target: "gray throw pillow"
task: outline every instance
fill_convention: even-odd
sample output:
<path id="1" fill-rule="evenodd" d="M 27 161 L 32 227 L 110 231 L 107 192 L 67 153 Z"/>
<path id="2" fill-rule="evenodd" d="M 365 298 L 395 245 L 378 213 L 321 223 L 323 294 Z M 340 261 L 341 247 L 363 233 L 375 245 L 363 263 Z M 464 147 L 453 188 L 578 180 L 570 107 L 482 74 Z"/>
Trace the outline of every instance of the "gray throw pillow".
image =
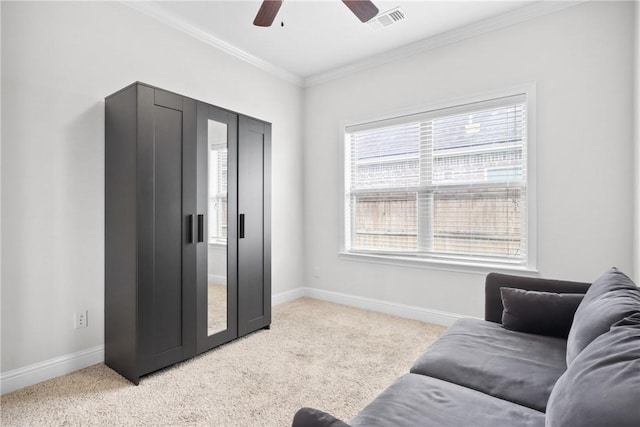
<path id="1" fill-rule="evenodd" d="M 567 347 L 567 366 L 571 363 L 582 350 L 598 336 L 608 331 L 613 324 L 637 311 L 640 311 L 640 290 L 629 277 L 614 267 L 603 274 L 590 286 L 577 310 L 568 336 Z"/>
<path id="2" fill-rule="evenodd" d="M 313 408 L 303 407 L 296 412 L 292 423 L 292 427 L 350 427 L 349 425 L 342 421 L 323 411 Z"/>
<path id="3" fill-rule="evenodd" d="M 574 315 L 584 296 L 583 294 L 558 293 L 535 291 L 530 291 L 519 289 L 502 287 L 500 291 L 503 305 L 502 324 L 505 328 L 516 331 L 541 335 L 553 336 L 566 338 L 571 327 Z"/>
<path id="4" fill-rule="evenodd" d="M 598 279 L 596 279 L 588 289 L 585 295 L 584 302 L 586 304 L 597 299 L 607 293 L 612 291 L 627 290 L 631 290 L 635 291 L 639 289 L 632 280 L 624 273 L 614 266 L 601 275 Z"/>
<path id="5" fill-rule="evenodd" d="M 598 337 L 582 351 L 555 384 L 547 404 L 545 423 L 545 427 L 600 427 L 604 426 L 635 427 L 640 426 L 640 311 L 615 324 L 610 331 Z"/>

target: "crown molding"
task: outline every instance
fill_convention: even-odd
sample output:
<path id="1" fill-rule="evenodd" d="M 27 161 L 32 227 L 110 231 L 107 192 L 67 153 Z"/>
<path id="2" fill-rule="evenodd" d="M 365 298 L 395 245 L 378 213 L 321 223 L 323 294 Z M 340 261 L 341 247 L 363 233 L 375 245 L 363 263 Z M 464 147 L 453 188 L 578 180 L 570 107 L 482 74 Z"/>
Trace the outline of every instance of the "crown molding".
<path id="1" fill-rule="evenodd" d="M 378 66 L 397 61 L 434 49 L 520 23 L 584 3 L 590 0 L 577 0 L 573 1 L 540 1 L 506 13 L 477 22 L 443 33 L 379 54 L 321 73 L 310 76 L 303 80 L 303 87 L 309 87 L 340 78 Z"/>
<path id="2" fill-rule="evenodd" d="M 226 53 L 231 56 L 248 63 L 270 74 L 301 87 L 304 85 L 304 80 L 299 76 L 249 53 L 194 26 L 160 7 L 156 3 L 149 1 L 121 1 L 121 3 L 139 12 L 155 19 L 160 22 L 195 38 Z"/>
<path id="3" fill-rule="evenodd" d="M 309 87 L 337 79 L 378 66 L 408 58 L 415 55 L 473 37 L 520 23 L 590 1 L 591 0 L 572 0 L 566 1 L 542 0 L 500 15 L 477 22 L 443 33 L 379 54 L 324 72 L 305 77 L 297 75 L 247 52 L 196 27 L 160 7 L 156 3 L 148 1 L 121 1 L 121 3 L 162 23 L 189 35 L 234 57 L 250 64 L 266 72 L 300 87 Z"/>

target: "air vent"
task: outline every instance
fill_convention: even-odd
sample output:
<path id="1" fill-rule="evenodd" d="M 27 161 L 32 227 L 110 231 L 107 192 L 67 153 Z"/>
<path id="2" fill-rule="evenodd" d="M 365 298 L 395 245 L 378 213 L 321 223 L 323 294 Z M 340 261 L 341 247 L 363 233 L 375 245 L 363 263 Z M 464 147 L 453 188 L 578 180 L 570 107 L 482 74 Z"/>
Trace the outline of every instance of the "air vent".
<path id="1" fill-rule="evenodd" d="M 376 16 L 367 22 L 372 28 L 376 30 L 406 19 L 404 11 L 399 7 L 380 13 Z"/>

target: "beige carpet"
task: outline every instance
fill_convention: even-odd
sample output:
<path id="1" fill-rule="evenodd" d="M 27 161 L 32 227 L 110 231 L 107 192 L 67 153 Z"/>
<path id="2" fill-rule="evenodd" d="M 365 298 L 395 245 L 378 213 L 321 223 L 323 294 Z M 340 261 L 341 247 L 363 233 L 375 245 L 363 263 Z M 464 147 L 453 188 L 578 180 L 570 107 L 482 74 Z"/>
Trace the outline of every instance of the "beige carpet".
<path id="1" fill-rule="evenodd" d="M 348 420 L 397 377 L 408 371 L 416 357 L 447 328 L 307 298 L 302 298 L 274 307 L 271 330 L 263 330 L 225 345 L 185 362 L 144 377 L 139 386 L 135 387 L 102 363 L 1 397 L 1 426 L 122 426 L 131 425 L 164 426 L 193 425 L 224 427 L 282 427 L 289 426 L 296 410 L 303 406 L 317 407 Z"/>

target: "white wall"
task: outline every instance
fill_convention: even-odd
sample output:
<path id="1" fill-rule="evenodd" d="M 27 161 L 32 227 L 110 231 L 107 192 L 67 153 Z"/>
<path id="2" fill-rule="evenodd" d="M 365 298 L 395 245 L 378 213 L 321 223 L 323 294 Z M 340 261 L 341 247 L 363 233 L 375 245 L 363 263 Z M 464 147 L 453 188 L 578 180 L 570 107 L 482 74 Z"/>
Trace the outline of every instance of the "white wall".
<path id="1" fill-rule="evenodd" d="M 603 3 L 589 2 L 560 12 L 433 50 L 307 89 L 305 96 L 305 207 L 306 285 L 316 288 L 437 310 L 482 317 L 484 273 L 469 273 L 373 264 L 348 260 L 338 257 L 341 192 L 339 186 L 341 145 L 339 127 L 341 121 L 369 117 L 454 98 L 468 96 L 531 82 L 537 83 L 538 268 L 539 276 L 590 281 L 613 264 L 631 273 L 633 266 L 632 258 L 633 196 L 632 123 L 633 3 Z"/>
<path id="2" fill-rule="evenodd" d="M 1 371 L 5 372 L 103 344 L 104 266 L 104 97 L 135 81 L 141 81 L 268 121 L 273 123 L 273 165 L 272 280 L 274 293 L 285 292 L 303 284 L 301 128 L 302 89 L 280 80 L 116 2 L 2 2 L 2 179 L 2 360 Z M 89 328 L 76 330 L 72 328 L 73 311 L 89 309 Z"/>

